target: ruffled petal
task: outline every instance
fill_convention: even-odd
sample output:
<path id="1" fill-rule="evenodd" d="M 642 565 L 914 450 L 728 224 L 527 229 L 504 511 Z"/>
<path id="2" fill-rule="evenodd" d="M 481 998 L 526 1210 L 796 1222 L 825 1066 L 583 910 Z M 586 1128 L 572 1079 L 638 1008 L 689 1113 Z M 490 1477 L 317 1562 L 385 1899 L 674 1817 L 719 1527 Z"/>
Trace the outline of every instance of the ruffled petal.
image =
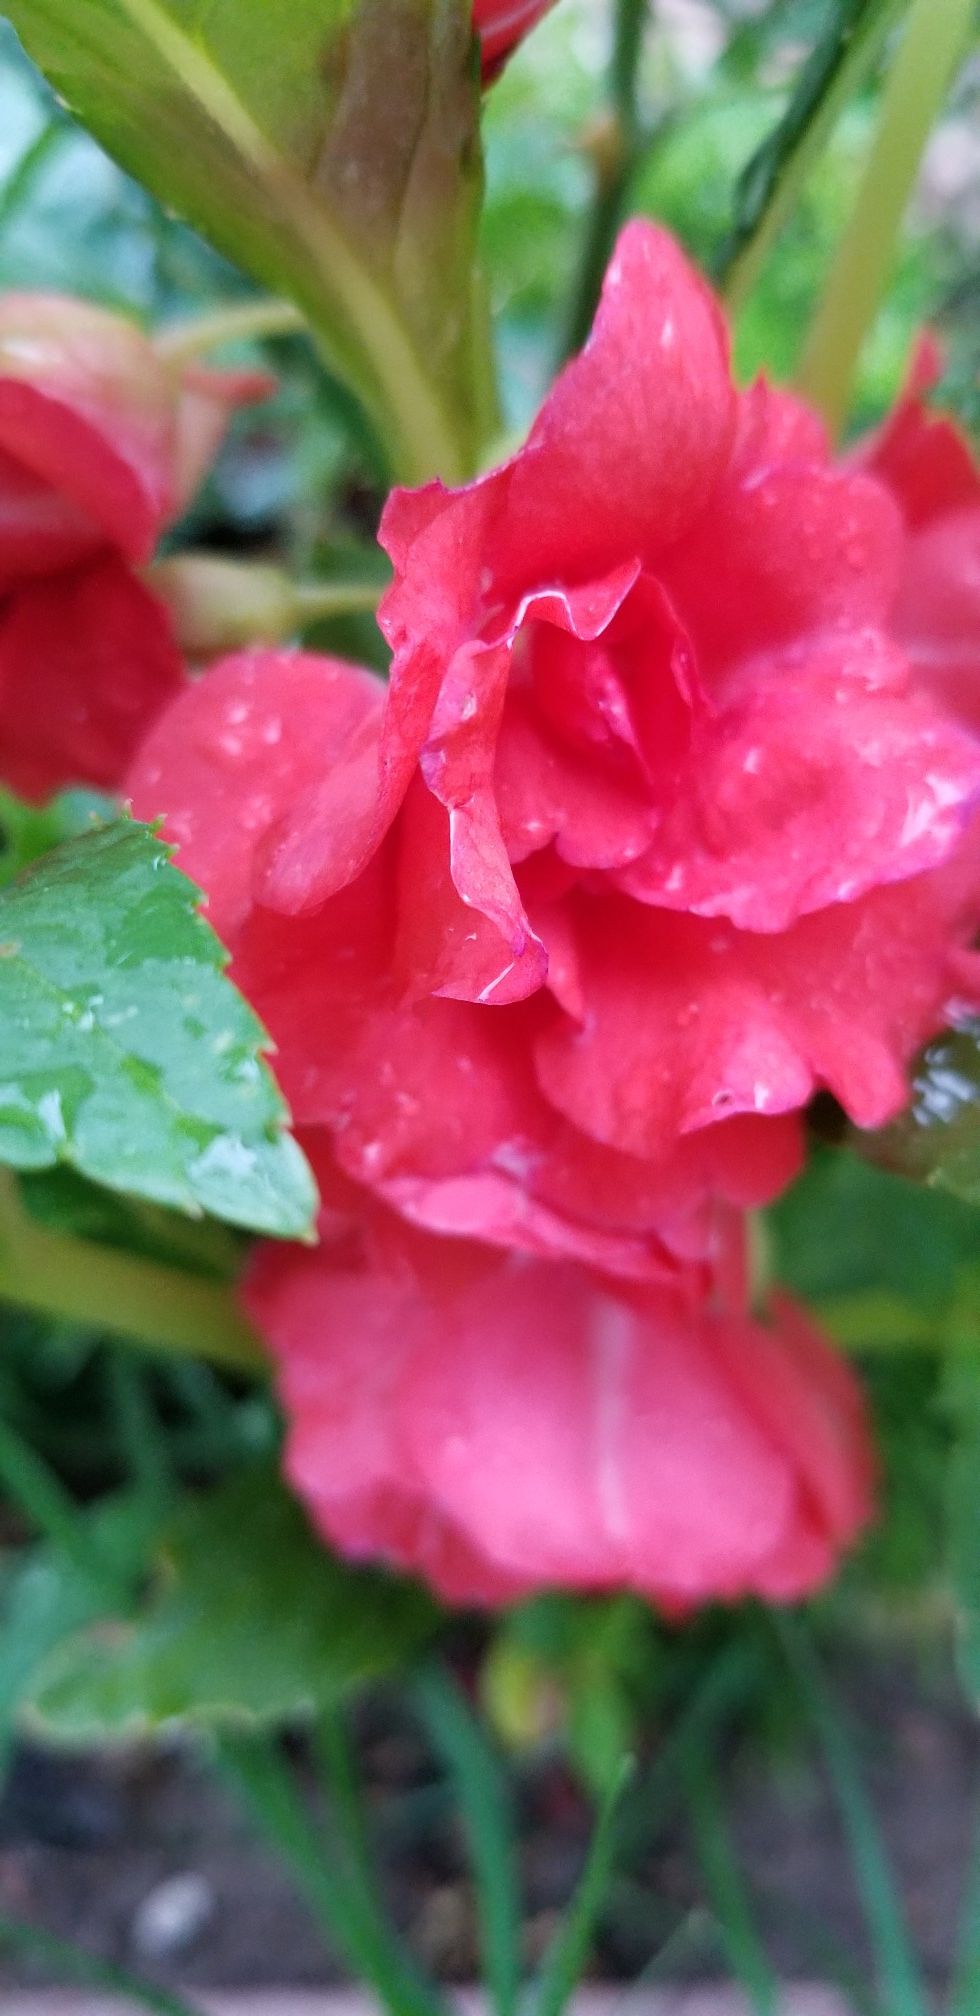
<path id="1" fill-rule="evenodd" d="M 730 666 L 840 627 L 855 631 L 885 624 L 895 597 L 901 563 L 902 529 L 896 506 L 884 487 L 865 475 L 802 459 L 751 460 L 742 454 L 691 531 L 656 569 L 689 633 L 710 691 L 714 691 Z"/>
<path id="2" fill-rule="evenodd" d="M 547 397 L 523 449 L 511 465 L 508 511 L 487 557 L 499 578 L 532 586 L 550 579 L 571 582 L 634 555 L 648 562 L 679 538 L 703 509 L 722 472 L 731 442 L 735 411 L 725 327 L 711 292 L 669 234 L 638 218 L 623 230 L 607 272 L 593 330 L 582 354 L 568 364 Z"/>
<path id="3" fill-rule="evenodd" d="M 980 794 L 980 743 L 958 730 L 922 695 L 909 692 L 904 658 L 874 633 L 860 632 L 820 640 L 808 653 L 779 656 L 728 685 L 720 711 L 699 730 L 650 850 L 616 877 L 620 887 L 643 901 L 709 916 L 726 916 L 745 930 L 784 931 L 800 917 L 940 864 L 954 852 Z"/>
<path id="4" fill-rule="evenodd" d="M 738 931 L 726 923 L 640 909 L 625 899 L 578 904 L 587 1017 L 583 1025 L 564 1019 L 537 1036 L 537 1072 L 546 1097 L 584 1132 L 628 1153 L 656 1160 L 678 1136 L 738 1113 L 778 1114 L 801 1108 L 821 1086 L 832 1091 L 859 1126 L 878 1127 L 903 1107 L 909 1096 L 907 1067 L 920 1044 L 941 1025 L 954 990 L 952 948 L 967 937 L 975 900 L 960 878 L 934 871 L 805 918 L 785 933 L 769 936 Z"/>
<path id="5" fill-rule="evenodd" d="M 135 815 L 147 819 L 165 815 L 167 835 L 180 846 L 181 867 L 207 892 L 214 929 L 230 943 L 254 903 L 257 848 L 302 793 L 315 786 L 326 771 L 340 784 L 357 766 L 365 740 L 374 759 L 384 691 L 375 676 L 338 660 L 262 647 L 221 661 L 183 693 L 142 745 L 127 781 Z"/>

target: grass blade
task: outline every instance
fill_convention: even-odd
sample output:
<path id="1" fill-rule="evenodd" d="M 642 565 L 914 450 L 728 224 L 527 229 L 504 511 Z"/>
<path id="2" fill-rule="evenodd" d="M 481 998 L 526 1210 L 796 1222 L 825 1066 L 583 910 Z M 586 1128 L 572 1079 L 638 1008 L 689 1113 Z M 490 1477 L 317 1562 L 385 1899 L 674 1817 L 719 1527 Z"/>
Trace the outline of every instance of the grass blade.
<path id="1" fill-rule="evenodd" d="M 433 1745 L 450 1773 L 467 1832 L 477 1895 L 484 1977 L 499 2016 L 513 2016 L 519 1994 L 521 1969 L 521 1911 L 518 1885 L 516 1829 L 511 1794 L 504 1769 L 456 1682 L 442 1669 L 432 1665 L 416 1681 L 412 1694 Z"/>
<path id="2" fill-rule="evenodd" d="M 979 1829 L 969 1872 L 962 1912 L 959 1948 L 948 2008 L 948 2016 L 975 2016 L 980 2006 L 980 1829 Z"/>
<path id="3" fill-rule="evenodd" d="M 731 312 L 736 313 L 748 296 L 782 227 L 787 221 L 811 170 L 823 150 L 842 109 L 862 84 L 909 0 L 842 0 L 802 69 L 786 110 L 776 127 L 748 163 L 737 184 L 735 223 L 716 261 L 716 274 Z"/>
<path id="4" fill-rule="evenodd" d="M 855 1876 L 876 1961 L 882 1999 L 891 2016 L 928 2016 L 929 2004 L 875 1816 L 863 1786 L 851 1734 L 822 1673 L 808 1627 L 800 1617 L 775 1613 L 773 1622 L 816 1734 L 848 1839 Z"/>
<path id="5" fill-rule="evenodd" d="M 97 1959 L 69 1942 L 59 1939 L 40 1928 L 0 1916 L 0 1947 L 42 1959 L 52 1970 L 56 1968 L 63 1977 L 103 1993 L 126 1999 L 151 2012 L 153 2016 L 203 2016 L 199 2007 L 168 1991 L 144 1982 L 124 1970 Z"/>
<path id="6" fill-rule="evenodd" d="M 370 1985 L 391 2016 L 447 2016 L 441 1996 L 405 1965 L 395 1933 L 383 1913 L 344 1864 L 325 1849 L 274 1737 L 258 1733 L 223 1735 L 217 1743 L 220 1760 L 240 1790 L 266 1838 L 275 1845 L 292 1868 L 297 1881 L 317 1919 L 352 1971 Z"/>
<path id="7" fill-rule="evenodd" d="M 586 1965 L 596 1926 L 607 1896 L 618 1845 L 618 1821 L 622 1796 L 635 1769 L 634 1760 L 625 1758 L 621 1771 L 602 1804 L 582 1878 L 551 1948 L 545 1959 L 535 1987 L 534 2004 L 535 2016 L 562 2016 L 577 1988 Z"/>
<path id="8" fill-rule="evenodd" d="M 730 1966 L 758 2016 L 777 2016 L 778 1983 L 755 1925 L 749 1897 L 739 1869 L 728 1832 L 718 1780 L 703 1749 L 689 1745 L 682 1766 L 694 1842 L 702 1874 Z"/>

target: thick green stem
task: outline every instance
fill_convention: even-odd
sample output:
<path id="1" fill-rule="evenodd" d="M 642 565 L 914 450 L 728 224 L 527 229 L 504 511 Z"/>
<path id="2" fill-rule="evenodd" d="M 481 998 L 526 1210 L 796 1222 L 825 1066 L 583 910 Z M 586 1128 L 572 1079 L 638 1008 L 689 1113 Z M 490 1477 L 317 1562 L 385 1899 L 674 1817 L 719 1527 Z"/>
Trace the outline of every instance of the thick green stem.
<path id="1" fill-rule="evenodd" d="M 927 139 L 967 45 L 973 18 L 974 0 L 913 0 L 904 33 L 887 81 L 877 131 L 847 229 L 839 247 L 806 344 L 798 376 L 799 388 L 822 412 L 836 435 L 846 421 L 858 357 L 890 275 L 899 232 Z"/>
<path id="2" fill-rule="evenodd" d="M 647 19 L 648 0 L 616 0 L 614 40 L 607 85 L 608 129 L 595 151 L 595 191 L 584 233 L 580 263 L 560 344 L 560 362 L 580 348 L 588 336 L 605 272 L 623 213 L 624 204 L 640 145 L 637 93 L 638 70 Z"/>
<path id="3" fill-rule="evenodd" d="M 7 1171 L 0 1175 L 0 1299 L 54 1320 L 64 1320 L 117 1334 L 137 1344 L 200 1357 L 258 1377 L 268 1370 L 261 1346 L 238 1307 L 231 1290 L 199 1276 L 48 1229 L 34 1222 L 22 1207 L 14 1178 Z"/>

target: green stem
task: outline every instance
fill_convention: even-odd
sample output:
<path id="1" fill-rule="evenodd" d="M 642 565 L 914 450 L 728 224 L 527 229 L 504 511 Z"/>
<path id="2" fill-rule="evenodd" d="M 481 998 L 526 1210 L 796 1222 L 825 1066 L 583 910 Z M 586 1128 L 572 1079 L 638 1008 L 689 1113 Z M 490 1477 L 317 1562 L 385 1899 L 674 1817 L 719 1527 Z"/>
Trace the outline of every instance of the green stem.
<path id="1" fill-rule="evenodd" d="M 637 89 L 639 64 L 647 18 L 647 0 L 616 0 L 614 40 L 607 85 L 610 138 L 603 158 L 596 160 L 594 198 L 585 229 L 580 264 L 560 343 L 559 362 L 578 350 L 587 338 L 592 323 L 604 275 L 622 217 L 626 196 L 641 142 Z"/>
<path id="2" fill-rule="evenodd" d="M 192 363 L 227 344 L 254 341 L 300 332 L 308 328 L 307 320 L 298 307 L 288 301 L 265 297 L 249 300 L 192 317 L 183 318 L 158 330 L 155 340 L 155 348 L 167 361 L 178 365 Z"/>
<path id="3" fill-rule="evenodd" d="M 360 613 L 374 613 L 384 592 L 384 584 L 374 583 L 334 581 L 321 583 L 301 583 L 294 586 L 294 605 L 303 626 L 334 617 Z"/>
<path id="4" fill-rule="evenodd" d="M 336 580 L 296 584 L 283 569 L 263 562 L 240 561 L 214 554 L 190 550 L 154 563 L 146 569 L 144 579 L 169 609 L 178 640 L 188 656 L 203 659 L 257 643 L 287 641 L 315 622 L 340 616 L 375 612 L 383 590 L 382 582 Z"/>
<path id="5" fill-rule="evenodd" d="M 48 1318 L 76 1323 L 116 1334 L 143 1346 L 194 1355 L 254 1376 L 262 1376 L 268 1369 L 261 1347 L 228 1288 L 192 1274 L 43 1227 L 33 1221 L 22 1207 L 13 1177 L 6 1173 L 0 1176 L 0 1299 Z"/>
<path id="6" fill-rule="evenodd" d="M 892 266 L 899 232 L 927 139 L 966 47 L 972 26 L 974 0 L 913 0 L 904 33 L 886 83 L 877 132 L 845 234 L 840 244 L 806 344 L 798 376 L 799 389 L 821 410 L 835 434 L 846 420 L 861 346 L 872 324 Z"/>
<path id="7" fill-rule="evenodd" d="M 803 66 L 785 113 L 754 155 L 738 180 L 735 205 L 736 221 L 715 262 L 715 273 L 731 316 L 737 315 L 756 283 L 778 235 L 790 217 L 810 173 L 824 149 L 843 108 L 866 79 L 908 0 L 845 0 Z"/>

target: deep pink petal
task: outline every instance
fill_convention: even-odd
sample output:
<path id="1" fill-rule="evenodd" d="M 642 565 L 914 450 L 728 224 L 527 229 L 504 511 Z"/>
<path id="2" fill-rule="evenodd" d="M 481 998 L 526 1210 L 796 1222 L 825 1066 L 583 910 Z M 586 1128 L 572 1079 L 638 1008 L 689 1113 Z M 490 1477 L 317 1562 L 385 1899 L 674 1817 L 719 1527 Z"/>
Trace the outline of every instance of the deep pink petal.
<path id="1" fill-rule="evenodd" d="M 716 1354 L 721 1322 L 696 1321 L 672 1297 L 650 1294 L 634 1309 L 597 1289 L 584 1296 L 578 1276 L 550 1280 L 545 1311 L 531 1271 L 515 1272 L 498 1288 L 496 1307 L 465 1310 L 450 1352 L 433 1332 L 407 1386 L 410 1444 L 438 1505 L 472 1536 L 482 1538 L 505 1573 L 534 1565 L 536 1580 L 587 1587 L 632 1586 L 655 1600 L 686 1604 L 767 1588 L 770 1561 L 785 1558 L 796 1525 L 797 1594 L 829 1563 L 815 1563 L 796 1479 L 780 1448 L 731 1389 Z M 734 1344 L 751 1353 L 756 1333 L 746 1324 Z"/>
<path id="2" fill-rule="evenodd" d="M 127 783 L 136 815 L 145 819 L 165 815 L 167 835 L 180 846 L 180 866 L 206 890 L 215 929 L 230 943 L 253 902 L 256 849 L 302 793 L 315 786 L 326 771 L 339 782 L 356 765 L 363 740 L 376 742 L 384 689 L 372 675 L 338 660 L 262 647 L 224 660 L 183 692 L 141 747 Z"/>
<path id="3" fill-rule="evenodd" d="M 526 1590 L 526 1580 L 505 1577 L 429 1503 L 421 1484 L 413 1478 L 399 1430 L 400 1387 L 410 1363 L 422 1317 L 413 1280 L 332 1268 L 330 1255 L 304 1255 L 266 1247 L 252 1268 L 245 1299 L 253 1320 L 270 1341 L 280 1365 L 280 1391 L 291 1425 L 286 1458 L 287 1474 L 325 1538 L 354 1560 L 378 1560 L 425 1575 L 448 1601 L 492 1604 L 508 1600 Z"/>
<path id="4" fill-rule="evenodd" d="M 704 507 L 722 471 L 732 436 L 734 406 L 725 329 L 711 292 L 672 239 L 656 226 L 638 218 L 625 227 L 607 272 L 600 306 L 586 349 L 567 366 L 547 398 L 524 446 L 511 466 L 507 514 L 488 557 L 502 578 L 531 586 L 548 580 L 573 581 L 635 555 L 648 561 L 678 539 Z"/>
<path id="5" fill-rule="evenodd" d="M 769 936 L 737 931 L 727 923 L 641 909 L 625 900 L 580 905 L 580 928 L 588 1015 L 584 1026 L 566 1020 L 537 1037 L 538 1074 L 546 1097 L 584 1132 L 626 1152 L 656 1160 L 677 1136 L 737 1113 L 784 1113 L 802 1107 L 820 1086 L 831 1090 L 859 1125 L 878 1127 L 903 1107 L 909 1095 L 907 1068 L 918 1046 L 941 1025 L 954 990 L 951 952 L 967 935 L 977 896 L 937 870 L 804 918 L 785 933 Z"/>
<path id="6" fill-rule="evenodd" d="M 154 596 L 115 557 L 105 557 L 14 591 L 0 608 L 0 771 L 7 785 L 36 801 L 71 783 L 117 791 L 139 741 L 185 684 L 185 671 L 166 612 Z"/>
<path id="7" fill-rule="evenodd" d="M 172 377 L 161 364 L 148 337 L 124 319 L 92 305 L 60 296 L 8 294 L 0 300 L 0 448 L 67 500 L 123 554 L 132 561 L 146 561 L 174 505 L 175 402 Z"/>
<path id="8" fill-rule="evenodd" d="M 94 554 L 104 542 L 102 532 L 79 508 L 50 487 L 49 483 L 0 449 L 0 594 L 30 579 L 61 571 Z"/>
<path id="9" fill-rule="evenodd" d="M 692 638 L 710 690 L 732 664 L 839 627 L 856 631 L 865 625 L 880 626 L 890 613 L 899 576 L 902 540 L 899 513 L 885 489 L 869 477 L 801 458 L 756 461 L 737 455 L 729 475 L 698 522 L 657 570 Z"/>
<path id="10" fill-rule="evenodd" d="M 929 410 L 925 396 L 940 379 L 943 355 L 931 336 L 920 339 L 911 361 L 906 387 L 882 427 L 860 445 L 859 460 L 887 486 L 900 506 L 907 524 L 915 532 L 947 514 L 980 507 L 980 470 L 965 433 L 946 415 Z"/>
<path id="11" fill-rule="evenodd" d="M 980 743 L 955 728 L 926 698 L 908 691 L 904 658 L 868 631 L 822 639 L 805 654 L 779 655 L 728 686 L 719 713 L 696 728 L 689 756 L 649 852 L 616 876 L 619 886 L 646 902 L 709 916 L 725 915 L 746 930 L 781 931 L 806 914 L 942 863 L 955 850 L 980 790 Z"/>
<path id="12" fill-rule="evenodd" d="M 492 1255 L 474 1246 L 415 1235 L 367 1205 L 354 1220 L 327 1208 L 321 1253 L 264 1252 L 247 1283 L 247 1306 L 274 1353 L 289 1425 L 286 1467 L 322 1531 L 345 1552 L 419 1570 L 453 1600 L 501 1601 L 539 1586 L 631 1587 L 672 1607 L 747 1593 L 799 1595 L 822 1579 L 868 1516 L 871 1462 L 859 1395 L 850 1374 L 801 1315 L 784 1308 L 773 1331 L 739 1317 L 705 1314 L 695 1279 L 685 1289 L 614 1293 L 583 1269 Z"/>

